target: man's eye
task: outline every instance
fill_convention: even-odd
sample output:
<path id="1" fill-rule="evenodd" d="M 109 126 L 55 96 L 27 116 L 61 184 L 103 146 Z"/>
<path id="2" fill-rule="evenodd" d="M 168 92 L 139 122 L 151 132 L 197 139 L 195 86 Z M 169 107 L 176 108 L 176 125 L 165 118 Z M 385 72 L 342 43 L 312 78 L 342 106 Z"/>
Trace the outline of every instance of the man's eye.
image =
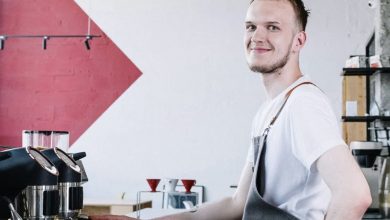
<path id="1" fill-rule="evenodd" d="M 246 25 L 246 30 L 248 31 L 252 31 L 256 29 L 255 25 Z"/>
<path id="2" fill-rule="evenodd" d="M 281 30 L 276 26 L 272 25 L 269 25 L 268 28 L 268 30 L 273 31 Z"/>

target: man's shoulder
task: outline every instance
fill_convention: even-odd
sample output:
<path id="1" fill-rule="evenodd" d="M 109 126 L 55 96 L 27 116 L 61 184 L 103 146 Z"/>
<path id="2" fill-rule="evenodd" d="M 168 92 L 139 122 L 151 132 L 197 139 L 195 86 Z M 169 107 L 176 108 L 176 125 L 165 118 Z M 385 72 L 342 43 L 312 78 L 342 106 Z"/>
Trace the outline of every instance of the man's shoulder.
<path id="1" fill-rule="evenodd" d="M 314 85 L 305 85 L 295 91 L 291 94 L 289 99 L 286 104 L 286 107 L 291 114 L 306 112 L 306 113 L 313 112 L 326 112 L 330 113 L 333 112 L 333 109 L 329 99 L 323 91 Z"/>
<path id="2" fill-rule="evenodd" d="M 321 102 L 325 101 L 328 102 L 328 99 L 326 95 L 320 88 L 315 85 L 311 84 L 306 84 L 308 85 L 303 85 L 294 90 L 291 94 L 289 98 L 289 102 L 303 104 L 313 102 Z"/>

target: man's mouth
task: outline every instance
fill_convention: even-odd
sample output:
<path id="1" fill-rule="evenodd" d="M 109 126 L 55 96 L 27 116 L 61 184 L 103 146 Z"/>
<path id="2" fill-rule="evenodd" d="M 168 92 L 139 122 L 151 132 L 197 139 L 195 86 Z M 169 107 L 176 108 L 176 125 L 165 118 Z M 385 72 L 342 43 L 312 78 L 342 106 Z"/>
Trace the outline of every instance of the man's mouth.
<path id="1" fill-rule="evenodd" d="M 263 54 L 272 50 L 268 48 L 258 47 L 253 47 L 249 49 L 254 52 L 259 54 Z"/>

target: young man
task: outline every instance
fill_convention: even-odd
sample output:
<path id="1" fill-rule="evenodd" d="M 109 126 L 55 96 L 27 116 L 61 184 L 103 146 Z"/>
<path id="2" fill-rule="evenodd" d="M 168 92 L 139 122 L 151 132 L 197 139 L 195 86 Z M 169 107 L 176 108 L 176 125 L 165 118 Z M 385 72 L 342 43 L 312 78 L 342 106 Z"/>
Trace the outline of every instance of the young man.
<path id="1" fill-rule="evenodd" d="M 267 212 L 262 205 L 257 205 L 260 199 L 271 205 L 267 208 L 275 207 L 283 212 L 285 217 L 271 219 L 327 219 L 336 220 L 361 219 L 365 211 L 372 201 L 367 182 L 340 135 L 337 120 L 326 97 L 316 86 L 309 84 L 299 85 L 310 80 L 302 74 L 299 65 L 299 53 L 305 44 L 306 38 L 305 28 L 307 21 L 308 14 L 301 0 L 253 0 L 250 5 L 246 17 L 246 29 L 245 44 L 247 61 L 251 70 L 261 74 L 268 98 L 259 111 L 254 120 L 252 133 L 253 143 L 249 150 L 247 162 L 243 169 L 237 190 L 233 196 L 217 202 L 204 204 L 195 212 L 178 214 L 161 218 L 162 219 L 183 219 L 187 220 L 196 219 L 206 220 L 249 219 L 268 219 L 261 216 L 263 212 Z M 259 163 L 263 162 L 264 173 L 256 178 L 259 166 L 254 159 L 264 147 L 259 141 L 272 120 L 277 114 L 277 119 L 268 131 L 266 141 L 267 148 L 262 157 L 258 157 Z M 258 193 L 261 198 L 255 195 L 259 191 L 258 180 L 263 181 L 264 192 Z M 287 93 L 295 87 L 284 106 Z M 276 113 L 283 107 L 280 114 Z"/>

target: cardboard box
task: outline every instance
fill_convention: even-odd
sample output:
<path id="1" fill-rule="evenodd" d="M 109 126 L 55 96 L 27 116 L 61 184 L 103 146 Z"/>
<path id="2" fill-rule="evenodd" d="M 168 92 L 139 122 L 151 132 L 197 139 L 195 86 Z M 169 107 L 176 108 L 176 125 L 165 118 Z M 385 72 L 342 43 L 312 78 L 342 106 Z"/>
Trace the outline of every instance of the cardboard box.
<path id="1" fill-rule="evenodd" d="M 366 96 L 366 80 L 367 80 L 365 76 L 344 76 L 342 84 L 342 112 L 343 116 L 347 115 L 347 107 L 351 107 L 352 102 L 357 109 L 352 111 L 356 113 L 356 116 L 363 116 L 367 113 Z M 348 146 L 351 141 L 366 141 L 367 137 L 367 122 L 344 122 L 342 126 L 343 133 L 343 137 Z M 348 112 L 352 112 L 349 108 Z"/>

